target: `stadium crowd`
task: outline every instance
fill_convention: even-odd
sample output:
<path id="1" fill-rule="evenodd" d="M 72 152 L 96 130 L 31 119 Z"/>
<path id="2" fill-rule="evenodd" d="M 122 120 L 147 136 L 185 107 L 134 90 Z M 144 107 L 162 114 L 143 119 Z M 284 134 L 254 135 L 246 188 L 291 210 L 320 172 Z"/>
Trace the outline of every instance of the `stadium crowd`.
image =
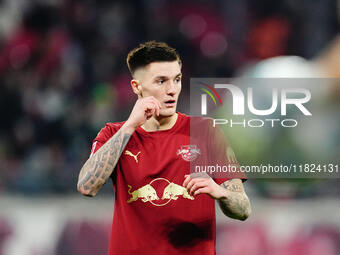
<path id="1" fill-rule="evenodd" d="M 106 121 L 123 121 L 129 114 L 134 97 L 129 85 L 130 79 L 125 61 L 126 52 L 141 42 L 152 40 L 165 41 L 179 51 L 185 64 L 182 99 L 187 97 L 190 77 L 230 77 L 237 74 L 245 67 L 260 60 L 282 55 L 296 55 L 311 59 L 337 34 L 339 26 L 336 14 L 336 1 L 295 1 L 283 0 L 278 2 L 268 0 L 259 2 L 254 0 L 228 1 L 219 0 L 211 2 L 201 1 L 88 1 L 67 0 L 59 1 L 19 1 L 1 0 L 0 5 L 0 144 L 0 192 L 14 192 L 30 194 L 75 192 L 77 176 L 81 166 L 89 154 L 92 139 Z M 187 109 L 189 103 L 183 100 L 179 110 Z M 262 186 L 257 184 L 259 191 Z"/>

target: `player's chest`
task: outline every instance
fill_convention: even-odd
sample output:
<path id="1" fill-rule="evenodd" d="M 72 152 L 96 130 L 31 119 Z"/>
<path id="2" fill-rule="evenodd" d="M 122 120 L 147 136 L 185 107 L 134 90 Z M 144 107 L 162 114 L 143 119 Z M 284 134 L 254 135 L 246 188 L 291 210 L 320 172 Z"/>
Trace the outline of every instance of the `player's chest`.
<path id="1" fill-rule="evenodd" d="M 132 171 L 135 176 L 142 176 L 149 175 L 154 176 L 167 174 L 172 176 L 172 172 L 177 172 L 181 170 L 189 171 L 190 163 L 193 162 L 205 152 L 205 148 L 203 148 L 196 143 L 190 143 L 190 135 L 180 134 L 175 136 L 165 136 L 160 138 L 138 137 L 132 137 L 123 151 L 119 161 L 119 165 L 124 172 L 125 173 Z"/>
<path id="2" fill-rule="evenodd" d="M 117 185 L 121 191 L 118 195 L 121 199 L 129 204 L 133 202 L 142 201 L 144 206 L 149 201 L 147 205 L 160 207 L 168 204 L 172 199 L 184 206 L 189 201 L 196 201 L 182 185 L 186 174 L 190 174 L 190 165 L 206 153 L 206 146 L 199 145 L 192 140 L 189 135 L 177 135 L 175 136 L 165 136 L 160 139 L 145 139 L 138 137 L 132 137 L 123 152 L 118 163 L 117 173 Z"/>

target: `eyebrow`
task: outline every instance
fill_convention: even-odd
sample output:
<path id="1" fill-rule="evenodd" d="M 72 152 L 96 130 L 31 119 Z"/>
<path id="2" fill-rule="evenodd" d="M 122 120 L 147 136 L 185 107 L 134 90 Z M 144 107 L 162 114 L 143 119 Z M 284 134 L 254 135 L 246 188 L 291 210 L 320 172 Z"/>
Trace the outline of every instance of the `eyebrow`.
<path id="1" fill-rule="evenodd" d="M 154 77 L 154 80 L 159 79 L 169 79 L 169 77 L 167 76 L 162 75 Z M 178 73 L 178 74 L 174 76 L 176 78 L 182 76 L 182 73 Z"/>

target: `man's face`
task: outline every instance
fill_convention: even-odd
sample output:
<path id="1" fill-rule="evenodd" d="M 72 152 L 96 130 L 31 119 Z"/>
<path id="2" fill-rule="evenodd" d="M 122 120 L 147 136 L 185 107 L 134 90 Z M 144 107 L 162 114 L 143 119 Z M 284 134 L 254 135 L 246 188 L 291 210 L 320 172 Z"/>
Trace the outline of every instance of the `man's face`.
<path id="1" fill-rule="evenodd" d="M 181 67 L 177 61 L 173 61 L 171 62 L 155 62 L 151 63 L 143 68 L 136 70 L 134 76 L 140 86 L 140 92 L 139 96 L 144 97 L 153 96 L 160 102 L 162 107 L 159 112 L 160 116 L 167 117 L 171 116 L 176 113 L 177 102 L 181 89 L 181 80 L 182 76 L 181 71 Z"/>

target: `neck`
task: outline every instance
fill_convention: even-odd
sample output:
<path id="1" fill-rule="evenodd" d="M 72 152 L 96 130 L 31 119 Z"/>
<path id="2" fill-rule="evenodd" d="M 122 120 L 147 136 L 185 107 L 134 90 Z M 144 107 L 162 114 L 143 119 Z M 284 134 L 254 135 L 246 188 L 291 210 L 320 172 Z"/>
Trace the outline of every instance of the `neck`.
<path id="1" fill-rule="evenodd" d="M 177 112 L 173 115 L 168 117 L 161 117 L 163 116 L 156 117 L 154 116 L 152 117 L 148 120 L 145 123 L 142 127 L 144 130 L 149 132 L 152 131 L 167 130 L 172 128 L 175 124 L 177 120 L 178 116 Z"/>

